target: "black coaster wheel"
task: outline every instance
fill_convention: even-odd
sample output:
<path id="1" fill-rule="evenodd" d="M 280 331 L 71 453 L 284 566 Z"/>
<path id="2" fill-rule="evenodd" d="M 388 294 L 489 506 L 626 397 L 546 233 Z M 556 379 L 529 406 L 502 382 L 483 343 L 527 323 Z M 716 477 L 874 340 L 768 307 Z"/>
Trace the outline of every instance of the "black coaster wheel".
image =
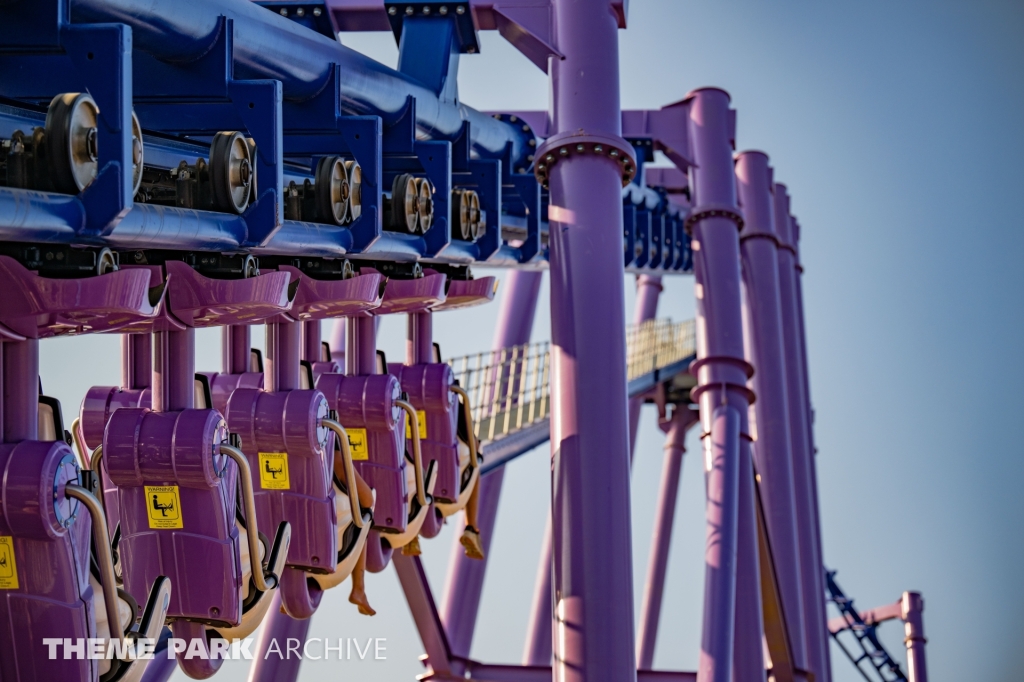
<path id="1" fill-rule="evenodd" d="M 393 180 L 391 201 L 392 207 L 392 224 L 395 229 L 417 235 L 419 231 L 419 188 L 415 178 L 408 174 L 400 174 Z"/>
<path id="2" fill-rule="evenodd" d="M 433 191 L 431 183 L 426 178 L 416 178 L 415 181 L 417 188 L 417 208 L 419 233 L 424 234 L 431 228 L 434 216 Z"/>
<path id="3" fill-rule="evenodd" d="M 52 185 L 57 192 L 75 194 L 83 190 L 96 179 L 98 170 L 97 132 L 99 109 L 92 97 L 86 93 L 64 93 L 53 98 L 49 106 L 45 120 L 46 154 Z"/>
<path id="4" fill-rule="evenodd" d="M 246 142 L 249 149 L 252 175 L 248 204 L 251 205 L 256 201 L 258 193 L 257 152 L 255 140 L 252 138 L 246 138 Z"/>
<path id="5" fill-rule="evenodd" d="M 318 215 L 321 221 L 329 224 L 344 225 L 348 216 L 350 201 L 350 186 L 344 162 L 339 156 L 327 156 L 319 160 L 315 174 L 315 193 Z"/>
<path id="6" fill-rule="evenodd" d="M 245 137 L 240 132 L 219 132 L 212 140 L 209 166 L 212 202 L 215 209 L 224 212 L 240 214 L 247 208 L 252 190 L 253 168 L 249 145 Z"/>
<path id="7" fill-rule="evenodd" d="M 132 115 L 132 146 L 131 150 L 132 158 L 132 171 L 133 195 L 138 193 L 142 182 L 144 167 L 144 146 L 141 126 L 139 120 L 133 110 Z"/>
<path id="8" fill-rule="evenodd" d="M 353 160 L 345 160 L 344 165 L 346 170 L 349 187 L 350 198 L 349 199 L 348 223 L 355 222 L 361 215 L 361 194 L 362 176 L 361 167 L 357 161 Z"/>

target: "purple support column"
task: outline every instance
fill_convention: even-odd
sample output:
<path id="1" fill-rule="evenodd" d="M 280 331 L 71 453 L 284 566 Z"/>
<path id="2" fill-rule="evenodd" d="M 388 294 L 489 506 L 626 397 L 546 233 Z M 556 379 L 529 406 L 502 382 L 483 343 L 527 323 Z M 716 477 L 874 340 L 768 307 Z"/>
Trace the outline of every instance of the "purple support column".
<path id="1" fill-rule="evenodd" d="M 148 387 L 152 379 L 152 338 L 150 334 L 121 334 L 122 358 L 122 376 L 121 387 L 128 389 L 142 389 Z"/>
<path id="2" fill-rule="evenodd" d="M 152 401 L 154 411 L 163 412 L 194 408 L 195 340 L 195 330 L 190 328 L 182 331 L 157 332 L 153 334 L 153 368 Z"/>
<path id="3" fill-rule="evenodd" d="M 926 641 L 923 625 L 923 618 L 924 600 L 919 592 L 904 592 L 901 601 L 901 614 L 905 627 L 905 642 L 907 650 L 908 677 L 910 682 L 927 682 L 928 678 L 925 656 L 925 647 Z"/>
<path id="4" fill-rule="evenodd" d="M 806 644 L 805 648 L 808 669 L 819 682 L 827 682 L 831 679 L 828 653 L 828 638 L 824 607 L 824 571 L 820 556 L 820 539 L 817 522 L 816 488 L 805 377 L 806 369 L 803 360 L 801 331 L 802 313 L 800 306 L 798 265 L 789 212 L 789 199 L 784 185 L 776 183 L 774 192 L 776 227 L 780 246 L 778 254 L 789 415 L 793 457 L 793 474 L 800 561 Z"/>
<path id="5" fill-rule="evenodd" d="M 749 441 L 747 417 L 752 394 L 746 384 L 753 371 L 744 358 L 742 320 L 739 233 L 742 223 L 737 207 L 732 155 L 735 121 L 727 92 L 709 88 L 690 93 L 689 131 L 696 163 L 692 176 L 696 202 L 687 223 L 692 228 L 697 302 L 697 359 L 691 371 L 696 372 L 698 385 L 690 394 L 699 402 L 706 454 L 707 518 L 706 565 L 702 643 L 698 671 L 698 682 L 732 682 L 736 612 L 738 543 L 741 532 L 741 492 L 751 488 L 742 486 L 740 479 L 745 470 L 741 441 Z M 742 581 L 749 581 L 752 576 L 743 574 Z"/>
<path id="6" fill-rule="evenodd" d="M 305 642 L 312 618 L 298 620 L 291 617 L 281 609 L 279 591 L 275 591 L 272 602 L 262 624 L 262 632 L 256 644 L 256 650 L 249 678 L 250 682 L 291 682 L 297 678 L 302 659 L 289 659 L 268 653 L 273 641 L 277 640 L 277 650 L 286 651 L 286 639 L 291 638 L 299 640 L 300 644 Z M 299 388 L 299 362 L 302 345 L 302 322 L 267 324 L 266 331 L 265 386 L 267 391 L 295 390 Z"/>
<path id="7" fill-rule="evenodd" d="M 658 629 L 680 478 L 685 448 L 685 437 L 688 431 L 698 420 L 697 414 L 686 406 L 676 405 L 671 419 L 664 448 L 665 454 L 649 561 L 637 636 L 637 670 L 652 670 Z"/>
<path id="8" fill-rule="evenodd" d="M 222 362 L 223 372 L 229 374 L 238 374 L 248 372 L 250 368 L 251 340 L 250 329 L 249 325 L 230 325 L 223 328 L 222 335 L 223 342 L 222 349 Z"/>
<path id="9" fill-rule="evenodd" d="M 537 574 L 530 618 L 524 648 L 523 665 L 550 665 L 552 651 L 551 561 L 551 521 L 550 516 L 545 528 Z M 636 277 L 637 295 L 634 311 L 634 323 L 638 325 L 656 317 L 658 300 L 663 289 L 661 276 L 640 275 Z M 634 456 L 639 419 L 643 403 L 642 396 L 629 399 L 629 450 L 631 463 Z"/>
<path id="10" fill-rule="evenodd" d="M 478 613 L 488 559 L 474 560 L 466 557 L 461 544 L 453 541 L 451 561 L 441 611 L 451 650 L 455 656 L 469 657 Z M 495 351 L 529 342 L 543 273 L 535 271 L 510 271 L 504 284 L 504 293 L 492 347 Z M 480 479 L 478 522 L 486 557 L 490 557 L 490 547 L 494 531 L 504 472 L 503 466 Z M 460 514 L 454 536 L 460 538 L 465 527 L 464 517 Z M 549 624 L 548 648 L 550 653 L 550 628 Z"/>
<path id="11" fill-rule="evenodd" d="M 301 344 L 301 359 L 310 362 L 318 362 L 321 358 L 321 320 L 310 320 L 301 323 L 302 327 Z"/>
<path id="12" fill-rule="evenodd" d="M 739 492 L 737 526 L 737 566 L 733 664 L 734 679 L 746 682 L 766 682 L 766 668 L 764 656 L 764 640 L 757 523 L 755 504 L 754 473 L 750 441 L 740 440 Z"/>
<path id="13" fill-rule="evenodd" d="M 300 642 L 300 650 L 307 637 L 311 619 L 295 620 L 283 613 L 281 609 L 279 592 L 275 590 L 268 613 L 263 622 L 260 634 L 255 647 L 254 660 L 247 682 L 289 682 L 297 679 L 302 660 L 295 656 L 287 657 L 287 639 L 294 639 Z M 277 645 L 274 649 L 274 653 L 268 653 L 275 639 Z"/>
<path id="14" fill-rule="evenodd" d="M 661 276 L 638 275 L 636 279 L 637 294 L 634 312 L 634 324 L 639 325 L 656 317 L 659 298 L 663 289 Z M 643 402 L 642 396 L 629 399 L 630 458 L 634 457 L 638 425 Z"/>
<path id="15" fill-rule="evenodd" d="M 301 350 L 301 323 L 294 322 L 290 323 L 266 324 L 265 390 L 272 391 L 295 390 L 299 388 L 299 361 Z"/>
<path id="16" fill-rule="evenodd" d="M 778 262 L 778 243 L 773 212 L 771 171 L 767 156 L 760 152 L 744 152 L 737 157 L 736 172 L 740 200 L 746 222 L 741 233 L 742 271 L 746 292 L 749 338 L 748 358 L 757 369 L 752 385 L 758 397 L 755 406 L 757 441 L 754 447 L 756 467 L 761 479 L 761 489 L 773 558 L 782 596 L 784 615 L 794 666 L 806 670 L 804 611 L 801 588 L 796 499 L 794 491 L 792 456 Z"/>
<path id="17" fill-rule="evenodd" d="M 407 316 L 407 332 L 406 364 L 433 363 L 432 330 L 432 314 L 429 310 L 424 312 L 412 313 Z"/>
<path id="18" fill-rule="evenodd" d="M 796 308 L 799 319 L 800 363 L 804 389 L 803 394 L 806 401 L 806 410 L 808 435 L 809 469 L 812 492 L 811 497 L 814 521 L 814 532 L 816 551 L 816 564 L 820 567 L 819 576 L 823 576 L 825 569 L 823 553 L 816 468 L 816 455 L 818 451 L 815 444 L 813 427 L 814 419 L 814 412 L 811 404 L 805 324 L 802 290 L 802 280 L 803 268 L 800 261 L 799 245 L 801 232 L 799 221 L 791 215 L 792 242 L 795 250 L 796 281 Z M 829 637 L 826 634 L 824 651 L 825 663 L 830 678 L 831 672 Z M 825 599 L 820 599 L 820 619 L 827 629 L 828 616 Z M 824 590 L 824 582 L 822 578 L 822 590 Z"/>
<path id="19" fill-rule="evenodd" d="M 329 340 L 332 355 L 331 360 L 339 362 L 344 368 L 345 364 L 345 356 L 348 322 L 347 318 L 339 318 L 334 321 Z"/>
<path id="20" fill-rule="evenodd" d="M 553 679 L 559 682 L 628 682 L 635 679 L 629 485 L 629 439 L 625 355 L 621 198 L 623 167 L 604 153 L 576 154 L 563 147 L 567 153 L 550 168 L 550 258 L 552 337 L 552 482 L 553 590 L 556 633 L 553 638 Z M 621 133 L 616 19 L 606 0 L 554 0 L 556 42 L 565 58 L 551 60 L 552 122 L 555 133 L 601 137 L 611 147 L 627 148 Z M 550 165 L 560 152 L 551 146 L 544 159 Z"/>
<path id="21" fill-rule="evenodd" d="M 3 443 L 12 443 L 38 439 L 39 340 L 29 339 L 24 341 L 3 343 L 3 402 Z"/>

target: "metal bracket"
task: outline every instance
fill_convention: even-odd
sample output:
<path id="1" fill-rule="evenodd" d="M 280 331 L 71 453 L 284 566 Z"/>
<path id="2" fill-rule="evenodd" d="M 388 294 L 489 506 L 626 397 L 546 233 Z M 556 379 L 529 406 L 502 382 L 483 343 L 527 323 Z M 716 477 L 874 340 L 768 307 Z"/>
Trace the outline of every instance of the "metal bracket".
<path id="1" fill-rule="evenodd" d="M 131 118 L 132 94 L 132 35 L 130 27 L 122 24 L 70 25 L 69 0 L 52 0 L 48 2 L 24 2 L 0 7 L 0 14 L 5 34 L 4 46 L 0 56 L 0 70 L 5 74 L 0 83 L 0 96 L 40 104 L 48 103 L 55 93 L 88 91 L 100 109 L 97 136 L 98 173 L 96 179 L 77 196 L 85 208 L 85 223 L 81 233 L 90 236 L 107 236 L 133 206 Z"/>
<path id="2" fill-rule="evenodd" d="M 210 49 L 197 61 L 182 64 L 162 62 L 142 52 L 134 55 L 137 112 L 144 129 L 200 137 L 210 136 L 222 130 L 246 130 L 257 145 L 257 183 L 261 188 L 256 200 L 242 215 L 248 229 L 245 245 L 254 246 L 264 244 L 281 228 L 284 216 L 282 195 L 283 175 L 282 149 L 283 145 L 282 86 L 279 80 L 235 80 L 233 76 L 233 20 L 221 16 L 219 34 Z"/>

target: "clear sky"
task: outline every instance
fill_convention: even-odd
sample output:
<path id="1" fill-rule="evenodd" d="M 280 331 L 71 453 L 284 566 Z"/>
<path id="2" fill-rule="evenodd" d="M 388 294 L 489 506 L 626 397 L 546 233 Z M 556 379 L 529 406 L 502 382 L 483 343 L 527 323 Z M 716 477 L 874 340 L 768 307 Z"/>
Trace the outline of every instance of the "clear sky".
<path id="1" fill-rule="evenodd" d="M 922 591 L 932 680 L 1024 680 L 1020 577 L 1024 564 L 1024 450 L 1017 435 L 1022 419 L 1024 236 L 1021 214 L 1024 144 L 1024 4 L 1008 1 L 819 3 L 815 2 L 632 0 L 628 30 L 619 33 L 623 108 L 654 108 L 676 101 L 692 88 L 712 84 L 729 90 L 738 113 L 738 149 L 762 149 L 770 155 L 778 179 L 788 184 L 803 231 L 802 255 L 826 562 L 861 608 L 894 602 L 905 588 Z M 549 492 L 546 447 L 510 465 L 473 657 L 493 662 L 519 662 Z M 306 663 L 303 679 L 352 675 L 359 679 L 409 680 L 422 670 L 416 660 L 422 649 L 391 569 L 369 579 L 368 592 L 380 615 L 364 619 L 345 600 L 346 586 L 327 594 L 313 623 L 311 637 L 387 637 L 387 662 Z M 698 653 L 703 567 L 703 483 L 698 462 L 686 458 L 656 667 L 694 670 Z M 459 86 L 465 102 L 482 109 L 547 108 L 545 76 L 494 34 L 482 34 L 482 55 L 463 59 Z M 118 380 L 117 339 L 107 337 L 43 343 L 43 383 L 73 412 L 88 385 Z M 634 575 L 645 575 L 662 443 L 652 414 L 644 414 L 633 481 Z M 487 309 L 443 314 L 435 328 L 447 356 L 489 348 L 497 306 Z M 677 276 L 663 294 L 661 315 L 682 319 L 692 316 L 692 280 Z M 423 545 L 427 569 L 439 600 L 452 537 L 450 530 Z M 344 41 L 393 66 L 397 55 L 391 35 L 358 35 Z M 404 320 L 386 322 L 381 346 L 397 358 L 403 353 Z M 219 367 L 218 334 L 201 333 L 199 368 Z M 891 651 L 903 661 L 901 626 L 887 623 L 881 630 Z M 857 680 L 851 666 L 832 651 L 837 682 Z M 538 313 L 534 340 L 548 338 L 547 302 Z M 244 680 L 245 667 L 228 663 L 219 679 Z M 633 294 L 627 282 L 627 314 Z"/>

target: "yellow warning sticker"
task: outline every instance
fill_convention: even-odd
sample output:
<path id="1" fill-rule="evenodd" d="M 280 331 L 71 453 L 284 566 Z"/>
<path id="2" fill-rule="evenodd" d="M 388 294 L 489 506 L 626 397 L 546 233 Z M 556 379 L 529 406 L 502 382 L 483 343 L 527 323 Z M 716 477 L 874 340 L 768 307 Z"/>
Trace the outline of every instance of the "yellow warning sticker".
<path id="1" fill-rule="evenodd" d="M 179 487 L 173 486 L 145 486 L 149 529 L 183 529 Z"/>
<path id="2" fill-rule="evenodd" d="M 13 536 L 0 536 L 0 589 L 18 589 L 19 587 L 13 540 Z"/>
<path id="3" fill-rule="evenodd" d="M 260 479 L 261 487 L 265 490 L 290 490 L 290 483 L 287 452 L 259 452 Z"/>
<path id="4" fill-rule="evenodd" d="M 419 438 L 423 440 L 427 438 L 427 430 L 426 415 L 425 411 L 419 410 L 416 411 L 417 417 L 417 422 L 419 434 Z M 412 434 L 409 421 L 407 419 L 406 426 L 406 439 L 412 439 Z"/>
<path id="5" fill-rule="evenodd" d="M 368 460 L 368 442 L 366 429 L 358 428 L 350 428 L 346 429 L 352 460 Z"/>

